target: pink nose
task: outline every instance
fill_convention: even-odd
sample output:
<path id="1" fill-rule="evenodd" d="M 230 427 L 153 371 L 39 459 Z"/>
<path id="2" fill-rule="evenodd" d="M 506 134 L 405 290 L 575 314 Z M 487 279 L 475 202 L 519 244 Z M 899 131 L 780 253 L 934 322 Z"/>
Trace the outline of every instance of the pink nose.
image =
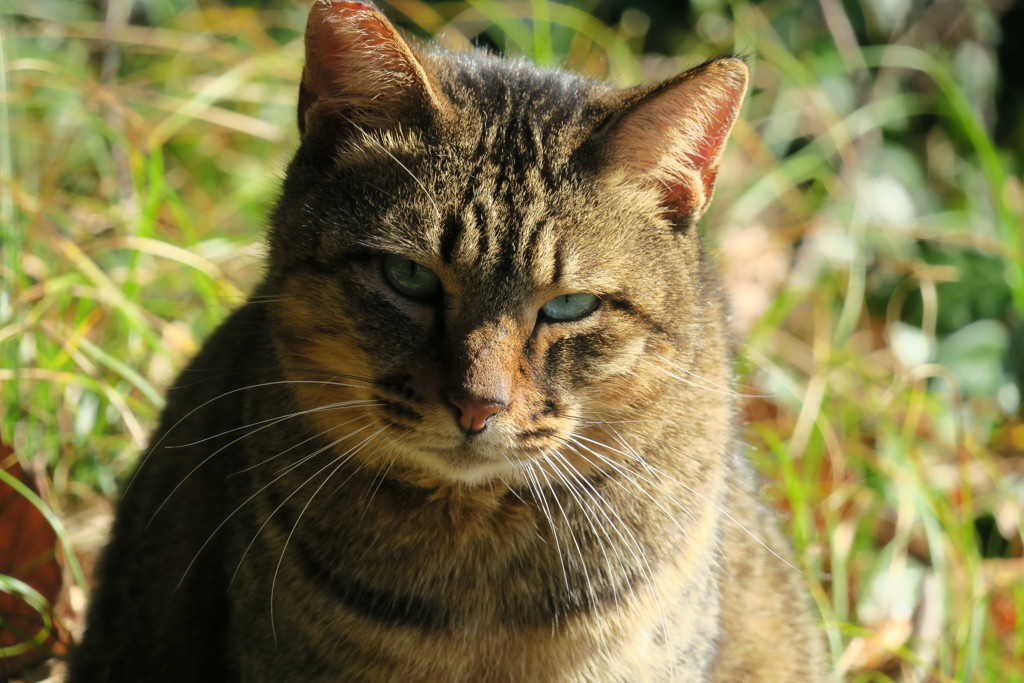
<path id="1" fill-rule="evenodd" d="M 449 396 L 449 400 L 461 411 L 458 420 L 459 425 L 467 434 L 472 435 L 482 432 L 485 428 L 487 423 L 492 416 L 504 410 L 507 406 L 503 403 L 489 400 L 473 398 L 462 399 Z"/>

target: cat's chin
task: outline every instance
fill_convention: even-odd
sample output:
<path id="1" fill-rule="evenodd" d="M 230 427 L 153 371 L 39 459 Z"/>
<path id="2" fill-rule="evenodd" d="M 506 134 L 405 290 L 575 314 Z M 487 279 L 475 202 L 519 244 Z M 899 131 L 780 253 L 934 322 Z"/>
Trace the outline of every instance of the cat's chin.
<path id="1" fill-rule="evenodd" d="M 428 479 L 439 479 L 445 483 L 466 486 L 482 486 L 501 480 L 506 481 L 513 477 L 517 467 L 514 460 L 505 455 L 490 453 L 472 447 L 461 446 L 446 448 L 417 449 L 414 453 L 408 454 L 407 461 L 415 469 L 426 475 Z"/>

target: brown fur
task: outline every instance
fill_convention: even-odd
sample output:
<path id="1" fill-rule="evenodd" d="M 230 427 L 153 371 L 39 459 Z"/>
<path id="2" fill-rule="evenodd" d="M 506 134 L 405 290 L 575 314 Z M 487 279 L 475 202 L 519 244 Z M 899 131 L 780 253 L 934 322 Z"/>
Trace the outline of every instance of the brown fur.
<path id="1" fill-rule="evenodd" d="M 800 578 L 770 514 L 755 501 L 756 482 L 736 440 L 730 352 L 723 301 L 694 223 L 709 202 L 721 153 L 746 91 L 747 69 L 738 59 L 715 60 L 665 83 L 625 91 L 485 55 L 453 55 L 411 48 L 375 9 L 353 2 L 318 0 L 311 14 L 298 118 L 304 135 L 271 223 L 268 275 L 249 303 L 223 324 L 174 387 L 153 444 L 125 493 L 71 680 L 408 681 L 825 681 L 826 655 Z M 387 281 L 383 254 L 404 257 L 436 273 L 441 289 L 426 299 L 412 298 Z M 597 294 L 597 308 L 569 321 L 540 312 L 558 296 Z M 476 434 L 461 417 L 483 408 L 494 413 Z"/>

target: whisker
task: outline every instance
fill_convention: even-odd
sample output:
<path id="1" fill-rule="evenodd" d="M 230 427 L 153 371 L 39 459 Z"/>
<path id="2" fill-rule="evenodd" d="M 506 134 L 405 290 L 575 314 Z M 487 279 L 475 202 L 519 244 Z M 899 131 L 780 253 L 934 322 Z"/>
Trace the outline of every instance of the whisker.
<path id="1" fill-rule="evenodd" d="M 634 485 L 637 491 L 642 494 L 668 518 L 674 521 L 678 529 L 685 537 L 689 537 L 689 532 L 679 524 L 674 514 L 664 507 L 661 501 L 653 497 L 646 487 L 639 485 L 635 479 L 639 478 L 654 488 L 659 488 L 659 483 L 645 477 L 639 473 L 633 473 L 623 468 L 620 464 L 577 440 L 580 439 L 611 450 L 646 467 L 650 466 L 638 455 L 628 454 L 616 448 L 581 435 L 576 434 L 571 437 L 574 444 L 592 455 L 619 473 L 624 480 Z M 682 512 L 690 517 L 695 522 L 699 522 L 691 511 L 682 508 Z M 638 500 L 644 502 L 635 492 L 634 495 Z"/>
<path id="2" fill-rule="evenodd" d="M 293 417 L 292 415 L 277 419 L 273 422 L 261 426 L 251 431 L 236 438 L 213 451 L 192 468 L 174 487 L 157 507 L 147 523 L 147 529 L 152 521 L 161 511 L 178 490 L 180 489 L 193 474 L 217 455 L 226 449 L 244 439 L 248 438 L 261 431 Z M 321 407 L 310 409 L 299 414 L 308 414 L 325 411 L 331 409 L 331 406 Z"/>
<path id="3" fill-rule="evenodd" d="M 616 533 L 624 548 L 631 555 L 639 568 L 653 600 L 658 607 L 662 627 L 667 641 L 671 644 L 671 633 L 658 586 L 657 579 L 642 547 L 626 523 L 619 514 L 615 506 L 603 504 L 603 498 L 592 482 L 585 477 L 562 454 L 556 454 L 569 471 L 577 474 L 572 478 L 580 484 L 581 491 L 593 502 L 593 507 L 605 520 L 610 528 Z M 620 568 L 626 570 L 625 562 L 618 550 L 618 545 L 613 543 L 610 535 L 601 525 L 595 524 L 597 518 L 592 518 L 592 528 L 601 530 L 609 544 L 615 552 Z M 590 507 L 576 495 L 577 500 L 586 513 L 590 515 Z M 614 587 L 617 602 L 620 598 L 617 583 Z M 576 451 L 585 461 L 590 462 L 585 455 Z M 607 511 L 614 517 L 614 521 L 608 516 Z M 671 665 L 674 671 L 674 661 Z"/>
<path id="4" fill-rule="evenodd" d="M 597 521 L 596 516 L 587 503 L 581 498 L 571 480 L 576 480 L 572 472 L 579 472 L 557 452 L 552 451 L 551 455 L 563 461 L 566 466 L 564 473 L 554 460 L 549 460 L 550 464 L 557 469 L 563 486 L 569 493 L 583 513 L 584 517 L 590 528 L 604 561 L 604 571 L 613 594 L 613 598 L 616 605 L 621 605 L 622 595 L 608 553 L 608 546 L 614 552 L 623 575 L 628 575 L 622 557 L 610 536 Z M 600 636 L 599 649 L 607 655 L 610 651 L 608 639 L 605 633 L 601 631 Z M 596 605 L 597 597 L 590 586 L 589 577 L 586 567 L 587 563 L 581 556 L 581 561 L 584 567 L 584 575 L 587 579 L 589 589 L 591 593 L 591 601 Z M 601 536 L 605 542 L 601 543 Z"/>
<path id="5" fill-rule="evenodd" d="M 365 519 L 366 514 L 369 510 L 373 499 L 374 498 L 393 467 L 398 457 L 396 452 L 391 458 L 387 466 L 380 474 L 379 480 L 376 476 L 374 478 L 377 482 L 370 494 L 364 507 L 361 518 Z"/>
<path id="6" fill-rule="evenodd" d="M 669 451 L 678 456 L 700 465 L 706 464 L 699 458 L 671 443 L 640 430 L 623 427 L 618 428 L 628 433 L 632 437 L 638 439 L 661 450 Z M 756 494 L 741 488 L 734 492 L 750 500 L 756 501 L 760 500 Z M 600 427 L 617 423 L 605 421 L 592 420 L 585 423 Z M 611 431 L 616 433 L 617 438 L 621 441 L 622 437 L 615 428 L 601 429 L 607 433 Z M 639 458 L 646 468 L 648 465 L 644 459 Z M 664 420 L 665 424 L 676 422 L 671 420 Z"/>
<path id="7" fill-rule="evenodd" d="M 287 372 L 292 372 L 319 375 L 324 375 L 337 378 L 363 382 L 372 385 L 377 385 L 381 384 L 380 380 L 363 376 L 317 368 L 302 367 L 282 366 L 281 370 Z M 341 384 L 338 386 L 352 386 L 354 385 Z M 310 380 L 292 380 L 297 382 Z"/>
<path id="8" fill-rule="evenodd" d="M 570 538 L 577 553 L 589 596 L 592 603 L 597 604 L 597 595 L 594 590 L 585 557 L 574 532 L 572 524 L 558 495 L 552 495 L 551 497 L 561 514 L 566 526 Z M 551 480 L 547 478 L 548 472 L 542 469 L 539 471 L 544 474 L 549 484 L 549 491 Z M 572 595 L 571 590 L 567 597 L 571 599 Z M 549 456 L 546 453 L 541 462 Z M 558 474 L 557 469 L 554 473 Z M 561 476 L 559 480 L 561 483 Z"/>
<path id="9" fill-rule="evenodd" d="M 672 378 L 713 393 L 740 398 L 778 398 L 779 395 L 744 393 L 718 383 L 688 369 L 669 358 L 657 354 L 654 358 L 663 361 L 668 364 L 675 370 L 695 378 L 696 382 L 674 374 L 660 367 L 660 370 Z"/>
<path id="10" fill-rule="evenodd" d="M 293 463 L 293 466 L 283 471 L 247 498 L 226 516 L 210 534 L 194 555 L 184 571 L 176 587 L 180 588 L 192 567 L 202 552 L 215 536 L 227 523 L 237 513 L 246 505 L 264 491 L 288 474 L 291 470 L 335 445 L 351 435 L 346 436 L 319 449 L 313 453 L 307 455 Z M 242 555 L 229 583 L 229 587 L 232 585 L 241 563 L 252 544 L 251 542 Z M 333 426 L 331 430 L 327 430 L 316 436 L 322 436 L 335 428 Z"/>
<path id="11" fill-rule="evenodd" d="M 564 486 L 586 517 L 595 538 L 601 536 L 607 541 L 607 545 L 598 543 L 598 547 L 602 554 L 610 579 L 614 574 L 611 570 L 611 564 L 607 551 L 610 546 L 617 554 L 617 549 L 610 536 L 606 530 L 596 523 L 598 520 L 593 510 L 582 498 L 578 492 L 576 484 L 581 483 L 584 478 L 580 476 L 578 470 L 562 455 L 556 451 L 551 451 L 549 463 L 558 470 Z M 616 556 L 620 569 L 626 570 L 621 556 Z M 603 514 L 602 506 L 596 503 L 595 507 Z M 617 584 L 615 588 L 617 602 L 619 598 Z M 606 516 L 606 521 L 612 524 Z"/>
<path id="12" fill-rule="evenodd" d="M 524 470 L 528 479 L 528 486 L 539 504 L 542 512 L 549 525 L 560 565 L 567 595 L 571 593 L 571 588 L 564 556 L 556 527 L 542 487 L 538 478 L 534 462 L 530 461 Z M 555 619 L 557 624 L 558 615 L 556 610 Z"/>
<path id="13" fill-rule="evenodd" d="M 391 445 L 394 452 L 388 465 L 388 471 L 392 467 L 397 460 L 399 456 L 397 448 L 397 443 L 408 435 L 404 434 L 398 434 L 397 437 L 392 437 L 390 445 Z M 341 481 L 332 491 L 330 495 L 335 495 L 357 472 L 357 470 Z"/>
<path id="14" fill-rule="evenodd" d="M 276 645 L 278 641 L 274 619 L 274 595 L 280 568 L 287 548 L 304 514 L 316 496 L 339 469 L 368 443 L 387 428 L 382 427 L 342 455 L 337 457 L 334 461 L 312 475 L 291 494 L 289 498 L 317 475 L 333 463 L 337 463 L 334 468 L 323 480 L 303 506 L 286 538 L 281 550 L 271 583 L 270 598 L 270 618 L 272 635 Z"/>
<path id="15" fill-rule="evenodd" d="M 742 531 L 759 545 L 784 564 L 799 572 L 799 568 L 780 555 L 749 529 L 721 506 L 691 486 L 646 462 L 647 467 L 670 481 L 683 488 L 711 506 L 723 516 L 734 524 Z M 617 435 L 614 430 L 610 431 L 621 440 L 621 436 Z"/>
<path id="16" fill-rule="evenodd" d="M 357 430 L 337 439 L 296 461 L 283 470 L 270 483 L 276 482 L 293 470 L 317 456 L 333 448 L 342 442 L 380 422 L 378 420 L 365 425 Z M 310 480 L 308 479 L 275 507 L 260 526 L 241 555 L 229 583 L 229 587 L 233 583 L 247 554 L 263 530 L 277 512 L 283 507 L 286 502 L 298 492 Z M 334 463 L 336 459 L 310 476 L 315 476 Z M 338 458 L 347 456 L 351 451 L 351 449 L 342 454 Z"/>
<path id="17" fill-rule="evenodd" d="M 321 437 L 330 431 L 338 429 L 369 415 L 364 414 L 337 424 L 325 430 L 306 438 L 282 451 L 261 461 L 244 468 L 238 470 L 227 476 L 238 476 L 244 473 L 251 471 L 272 461 L 305 444 Z M 284 473 L 292 470 L 295 462 L 278 471 Z M 296 462 L 301 462 L 305 460 L 305 456 L 301 460 Z"/>
<path id="18" fill-rule="evenodd" d="M 171 435 L 184 421 L 203 408 L 214 402 L 240 392 L 255 389 L 288 384 L 325 384 L 351 387 L 356 385 L 339 384 L 322 380 L 277 380 L 273 381 L 248 385 L 229 390 L 202 403 L 189 411 L 164 432 L 154 444 L 146 451 L 122 493 L 122 497 L 127 494 L 150 457 L 161 445 L 167 437 Z"/>
<path id="19" fill-rule="evenodd" d="M 281 416 L 266 419 L 226 430 L 216 434 L 191 442 L 165 446 L 169 449 L 178 449 L 197 445 L 226 435 L 238 431 L 270 423 L 277 424 L 283 421 L 297 417 L 335 408 L 377 405 L 384 405 L 380 402 L 370 399 L 362 399 L 328 404 L 314 408 L 297 411 Z"/>
<path id="20" fill-rule="evenodd" d="M 362 133 L 363 137 L 382 151 L 389 157 L 416 182 L 433 207 L 437 220 L 441 221 L 441 213 L 433 196 L 419 178 L 403 163 L 399 159 L 376 140 L 376 139 L 349 117 L 345 117 L 349 123 Z"/>
<path id="21" fill-rule="evenodd" d="M 593 501 L 594 507 L 618 535 L 619 539 L 637 562 L 646 565 L 649 573 L 650 571 L 643 549 L 630 530 L 628 526 L 618 513 L 615 506 L 605 505 L 603 498 L 592 482 L 580 474 L 578 470 L 561 454 L 554 455 L 569 469 L 579 475 L 572 478 L 580 485 L 581 491 Z M 590 462 L 585 456 L 574 449 L 581 457 Z M 622 533 L 629 534 L 628 543 Z M 608 516 L 608 512 L 615 517 L 614 521 Z M 621 557 L 618 562 L 623 566 Z M 635 547 L 639 554 L 633 552 Z M 580 504 L 586 506 L 581 500 Z M 606 536 L 610 542 L 610 537 Z"/>

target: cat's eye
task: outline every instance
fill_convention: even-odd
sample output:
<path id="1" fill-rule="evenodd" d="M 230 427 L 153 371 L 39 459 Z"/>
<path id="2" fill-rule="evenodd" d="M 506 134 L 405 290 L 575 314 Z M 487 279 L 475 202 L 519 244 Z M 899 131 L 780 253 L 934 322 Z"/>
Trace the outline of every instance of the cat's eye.
<path id="1" fill-rule="evenodd" d="M 405 296 L 414 299 L 427 299 L 437 294 L 441 288 L 440 278 L 431 270 L 412 260 L 396 255 L 385 255 L 383 262 L 383 269 L 386 279 L 396 291 Z"/>
<path id="2" fill-rule="evenodd" d="M 545 304 L 541 309 L 542 314 L 547 318 L 554 321 L 570 321 L 582 318 L 593 312 L 597 307 L 599 299 L 596 295 L 588 293 L 576 293 L 559 296 Z"/>

